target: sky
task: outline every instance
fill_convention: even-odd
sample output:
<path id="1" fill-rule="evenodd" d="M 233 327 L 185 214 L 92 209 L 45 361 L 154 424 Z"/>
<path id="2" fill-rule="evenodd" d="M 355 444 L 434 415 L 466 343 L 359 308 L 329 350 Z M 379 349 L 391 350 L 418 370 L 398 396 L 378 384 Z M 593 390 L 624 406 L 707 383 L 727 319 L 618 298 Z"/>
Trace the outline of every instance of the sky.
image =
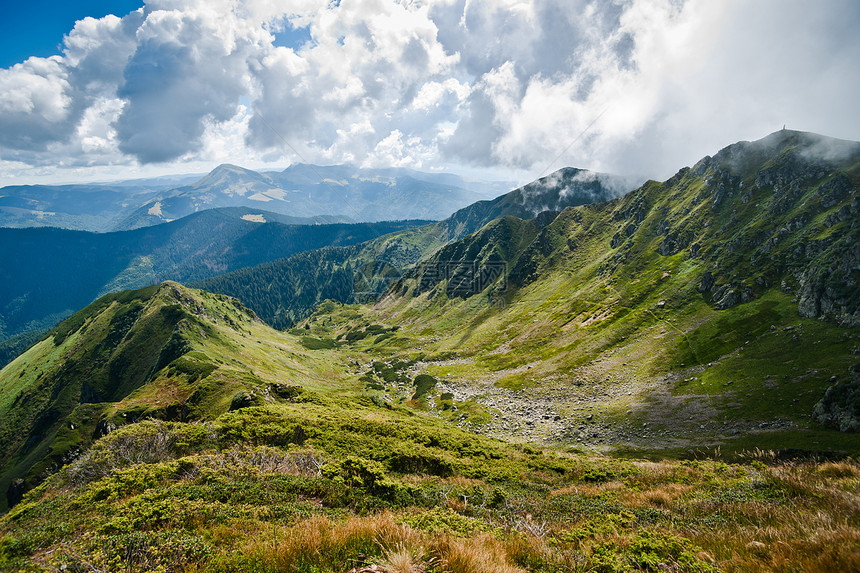
<path id="1" fill-rule="evenodd" d="M 660 180 L 735 141 L 757 139 L 785 127 L 860 141 L 860 119 L 856 102 L 860 87 L 860 3 L 855 0 L 331 0 L 170 0 L 59 2 L 5 3 L 0 10 L 0 171 L 0 185 L 95 181 L 206 171 L 226 162 L 254 169 L 280 169 L 297 162 L 452 171 L 486 179 L 529 181 L 564 166 Z"/>

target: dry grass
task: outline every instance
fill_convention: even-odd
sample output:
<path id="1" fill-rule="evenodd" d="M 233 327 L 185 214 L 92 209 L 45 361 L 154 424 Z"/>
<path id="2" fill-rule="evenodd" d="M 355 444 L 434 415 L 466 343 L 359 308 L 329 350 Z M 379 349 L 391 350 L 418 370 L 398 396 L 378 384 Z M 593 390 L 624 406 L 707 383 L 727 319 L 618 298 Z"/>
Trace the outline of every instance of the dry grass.
<path id="1" fill-rule="evenodd" d="M 508 553 L 504 543 L 492 536 L 484 534 L 468 539 L 460 539 L 448 536 L 444 536 L 435 541 L 431 550 L 438 555 L 442 570 L 448 573 L 520 573 L 524 570 L 509 564 L 506 558 Z"/>
<path id="2" fill-rule="evenodd" d="M 807 526 L 782 528 L 776 527 L 745 528 L 732 532 L 724 532 L 720 539 L 710 535 L 699 535 L 693 540 L 712 548 L 722 569 L 727 572 L 784 572 L 827 573 L 860 571 L 860 533 L 856 528 L 844 527 L 811 529 Z"/>
<path id="3" fill-rule="evenodd" d="M 428 535 L 396 522 L 392 513 L 383 513 L 373 516 L 355 517 L 339 522 L 323 517 L 314 517 L 283 530 L 269 533 L 272 537 L 252 544 L 245 553 L 265 569 L 285 572 L 309 570 L 344 571 L 376 565 L 377 569 L 389 573 L 422 573 L 432 566 L 434 571 L 449 573 L 515 573 L 524 571 L 508 563 L 506 543 L 487 533 L 464 539 L 448 535 Z"/>
<path id="4" fill-rule="evenodd" d="M 693 486 L 684 484 L 669 483 L 644 491 L 628 491 L 623 493 L 620 497 L 626 505 L 633 507 L 654 507 L 660 509 L 664 509 L 676 506 L 679 500 L 693 490 Z"/>
<path id="5" fill-rule="evenodd" d="M 418 547 L 410 547 L 403 543 L 399 543 L 393 548 L 386 550 L 383 558 L 379 564 L 387 573 L 424 573 L 426 570 L 424 565 L 425 559 L 424 548 L 420 546 Z"/>
<path id="6" fill-rule="evenodd" d="M 275 539 L 264 541 L 249 548 L 249 554 L 278 571 L 295 571 L 314 566 L 332 570 L 346 570 L 358 556 L 376 554 L 386 551 L 396 551 L 400 548 L 418 548 L 422 540 L 420 534 L 396 522 L 388 512 L 368 517 L 354 517 L 341 522 L 335 522 L 325 517 L 315 516 L 279 533 Z"/>
<path id="7" fill-rule="evenodd" d="M 828 462 L 815 466 L 815 470 L 818 475 L 823 478 L 830 479 L 860 478 L 860 468 L 854 462 L 848 461 L 841 461 L 839 462 Z"/>

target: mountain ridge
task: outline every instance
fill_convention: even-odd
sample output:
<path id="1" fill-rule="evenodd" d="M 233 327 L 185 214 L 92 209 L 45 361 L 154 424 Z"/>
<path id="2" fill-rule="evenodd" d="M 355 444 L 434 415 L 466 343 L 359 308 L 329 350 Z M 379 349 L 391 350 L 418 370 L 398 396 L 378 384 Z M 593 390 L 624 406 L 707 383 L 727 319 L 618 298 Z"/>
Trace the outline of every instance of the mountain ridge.
<path id="1" fill-rule="evenodd" d="M 860 228 L 860 144 L 838 159 L 807 158 L 809 148 L 827 139 L 782 131 L 760 141 L 727 148 L 661 183 L 652 181 L 618 199 L 563 210 L 542 228 L 498 220 L 420 263 L 395 282 L 364 320 L 402 323 L 403 337 L 416 342 L 375 349 L 381 354 L 415 356 L 414 344 L 426 355 L 445 358 L 425 363 L 426 374 L 449 379 L 448 389 L 461 399 L 482 388 L 481 404 L 502 410 L 478 427 L 493 435 L 554 441 L 572 438 L 595 447 L 625 444 L 634 449 L 695 443 L 752 444 L 754 434 L 778 448 L 810 446 L 819 427 L 810 418 L 813 407 L 836 380 L 843 380 L 855 361 L 856 341 Z M 577 421 L 539 420 L 533 427 L 513 429 L 516 417 L 544 399 Z M 853 451 L 857 440 L 829 437 Z M 745 148 L 761 155 L 751 161 L 741 153 Z"/>
<path id="2" fill-rule="evenodd" d="M 625 179 L 574 168 L 566 168 L 492 200 L 478 202 L 457 211 L 448 218 L 423 228 L 412 229 L 370 241 L 362 247 L 330 248 L 297 256 L 293 259 L 276 261 L 192 283 L 194 287 L 242 298 L 270 324 L 278 328 L 285 328 L 309 314 L 313 307 L 328 298 L 342 302 L 375 300 L 408 267 L 454 240 L 475 232 L 496 218 L 507 216 L 525 216 L 531 218 L 549 205 L 558 208 L 616 196 L 624 190 Z M 270 285 L 263 291 L 253 285 Z"/>
<path id="3" fill-rule="evenodd" d="M 145 203 L 118 225 L 118 229 L 130 229 L 174 219 L 205 208 L 231 206 L 265 205 L 268 210 L 296 216 L 324 215 L 347 217 L 356 221 L 374 221 L 404 219 L 442 219 L 455 210 L 483 197 L 482 193 L 497 191 L 498 185 L 469 180 L 450 174 L 422 173 L 400 168 L 369 169 L 346 165 L 323 166 L 308 164 L 294 164 L 281 171 L 259 172 L 224 163 L 194 183 L 171 190 L 166 196 Z"/>
<path id="4" fill-rule="evenodd" d="M 855 255 L 860 229 L 860 153 L 795 131 L 724 149 L 663 182 L 651 181 L 616 199 L 544 211 L 526 220 L 507 213 L 450 242 L 441 223 L 420 226 L 348 247 L 326 247 L 266 265 L 273 277 L 251 283 L 260 291 L 296 288 L 294 273 L 316 272 L 321 280 L 297 285 L 313 313 L 287 332 L 273 330 L 240 300 L 168 283 L 104 296 L 62 323 L 0 372 L 0 484 L 13 508 L 0 518 L 0 567 L 20 569 L 245 570 L 393 571 L 398 568 L 463 571 L 690 571 L 799 569 L 817 571 L 856 569 L 860 534 L 850 500 L 856 498 L 860 374 Z M 359 304 L 314 301 L 325 282 L 354 296 L 361 288 L 370 296 Z M 823 142 L 829 155 L 809 151 Z"/>
<path id="5" fill-rule="evenodd" d="M 447 173 L 425 173 L 405 168 L 365 169 L 350 165 L 317 166 L 308 164 L 296 164 L 281 171 L 257 171 L 230 164 L 222 164 L 205 174 L 182 175 L 115 181 L 59 185 L 11 185 L 0 188 L 0 226 L 16 228 L 53 226 L 73 230 L 108 232 L 164 223 L 207 208 L 228 207 L 267 208 L 283 215 L 308 218 L 320 216 L 350 221 L 360 219 L 377 221 L 398 219 L 419 218 L 438 220 L 474 200 L 507 192 L 512 185 L 506 182 L 487 182 Z M 385 188 L 398 181 L 401 186 L 411 188 L 411 193 L 424 189 L 431 195 L 438 194 L 438 207 L 391 212 L 392 196 Z M 349 179 L 351 185 L 363 186 L 351 209 L 344 201 L 344 194 L 335 192 L 319 173 L 337 172 Z M 300 178 L 300 188 L 294 188 L 290 173 L 300 170 L 310 172 Z M 322 195 L 317 202 L 297 201 L 310 192 Z M 360 217 L 359 210 L 367 208 L 373 217 Z M 341 207 L 333 211 L 328 199 Z"/>
<path id="6" fill-rule="evenodd" d="M 25 229 L 0 229 L 0 332 L 3 339 L 30 331 L 53 327 L 56 322 L 105 293 L 160 282 L 167 279 L 194 280 L 290 254 L 331 244 L 350 244 L 402 229 L 427 223 L 423 221 L 404 222 L 313 225 L 289 225 L 277 222 L 294 220 L 289 217 L 248 208 L 236 207 L 195 213 L 186 218 L 159 226 L 102 234 L 51 228 Z"/>

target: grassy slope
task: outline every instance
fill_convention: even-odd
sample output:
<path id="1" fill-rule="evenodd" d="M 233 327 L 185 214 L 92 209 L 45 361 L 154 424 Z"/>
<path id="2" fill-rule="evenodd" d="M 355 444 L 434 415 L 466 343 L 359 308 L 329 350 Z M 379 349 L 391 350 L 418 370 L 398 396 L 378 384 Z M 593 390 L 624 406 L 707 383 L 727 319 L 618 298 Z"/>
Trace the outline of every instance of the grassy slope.
<path id="1" fill-rule="evenodd" d="M 325 388 L 327 371 L 321 368 L 313 372 L 296 362 L 291 346 L 248 311 L 224 296 L 186 290 L 173 282 L 156 287 L 105 296 L 69 319 L 0 372 L 0 433 L 3 439 L 1 485 L 4 492 L 13 478 L 25 478 L 29 487 L 76 455 L 107 428 L 143 417 L 170 419 L 207 419 L 227 410 L 233 395 L 240 390 L 260 393 L 268 390 L 265 384 L 298 382 L 313 388 Z"/>
<path id="2" fill-rule="evenodd" d="M 191 286 L 240 298 L 268 323 L 278 328 L 286 328 L 309 315 L 317 304 L 327 299 L 348 303 L 374 301 L 413 264 L 430 256 L 450 242 L 477 231 L 492 220 L 506 216 L 530 218 L 545 209 L 558 209 L 610 198 L 617 194 L 610 185 L 617 187 L 623 184 L 606 175 L 592 174 L 574 169 L 562 169 L 542 179 L 489 201 L 481 201 L 459 210 L 446 220 L 420 227 L 392 233 L 353 247 L 319 249 L 254 267 L 246 268 L 196 282 Z"/>
<path id="3" fill-rule="evenodd" d="M 506 236 L 508 275 L 479 294 L 464 298 L 446 296 L 450 281 L 440 279 L 431 291 L 421 283 L 433 260 L 418 268 L 368 315 L 368 320 L 401 325 L 400 336 L 372 347 L 381 358 L 424 358 L 418 367 L 493 409 L 478 428 L 494 435 L 565 442 L 576 440 L 605 450 L 606 446 L 681 452 L 700 444 L 740 450 L 754 446 L 860 452 L 859 437 L 826 430 L 810 421 L 811 408 L 836 376 L 842 380 L 856 359 L 858 329 L 799 317 L 796 298 L 798 272 L 827 260 L 828 248 L 858 234 L 857 214 L 832 225 L 834 214 L 851 207 L 859 176 L 856 157 L 842 163 L 841 175 L 832 169 L 803 182 L 789 202 L 784 189 L 755 184 L 760 171 L 788 166 L 804 141 L 790 131 L 777 145 L 745 152 L 749 164 L 737 168 L 730 192 L 715 206 L 718 185 L 726 179 L 726 152 L 661 184 L 653 182 L 617 201 L 566 210 L 523 249 L 528 234 Z M 500 400 L 523 404 L 540 399 L 552 404 L 549 421 L 539 416 L 534 428 L 512 427 L 517 409 L 497 407 Z M 485 239 L 500 222 L 446 249 L 480 262 L 493 242 Z M 753 301 L 717 311 L 715 294 L 722 286 L 750 294 Z M 843 175 L 853 182 L 854 191 L 825 206 L 822 196 L 828 182 Z M 716 286 L 708 293 L 699 289 L 705 272 L 711 272 Z M 796 257 L 797 245 L 825 256 Z M 673 239 L 675 248 L 660 248 Z"/>
<path id="4" fill-rule="evenodd" d="M 693 192 L 712 193 L 699 175 L 684 171 L 674 182 L 649 185 L 617 202 L 566 211 L 545 228 L 511 220 L 493 224 L 459 247 L 479 261 L 506 261 L 506 279 L 467 299 L 447 297 L 444 279 L 418 295 L 414 277 L 403 280 L 391 294 L 413 291 L 414 297 L 391 296 L 375 308 L 324 303 L 302 326 L 287 333 L 272 331 L 225 298 L 167 285 L 165 295 L 177 288 L 193 348 L 98 414 L 117 424 L 142 416 L 189 412 L 186 421 L 132 423 L 108 435 L 38 488 L 0 520 L 0 566 L 82 570 L 341 571 L 376 563 L 386 571 L 827 571 L 860 569 L 860 467 L 853 460 L 784 462 L 786 453 L 762 451 L 787 446 L 857 453 L 856 439 L 810 427 L 805 415 L 832 375 L 844 373 L 857 332 L 825 321 L 800 319 L 792 296 L 755 282 L 759 270 L 769 284 L 801 262 L 773 257 L 746 268 L 725 245 L 755 249 L 761 237 L 746 237 L 728 202 L 714 210 Z M 716 283 L 752 291 L 753 301 L 718 311 L 697 289 L 706 270 L 717 270 Z M 707 460 L 652 462 L 582 453 L 579 443 L 601 447 L 610 437 L 614 445 L 665 458 L 675 447 Z M 845 203 L 818 213 L 782 245 L 826 239 L 847 229 L 820 221 Z M 688 247 L 658 253 L 670 234 L 681 243 L 687 230 L 712 228 L 689 239 L 698 243 L 702 257 L 691 257 Z M 514 430 L 503 414 L 520 405 L 537 421 Z M 498 433 L 550 446 L 514 445 L 479 434 Z M 33 348 L 50 365 L 50 348 L 43 343 Z M 69 327 L 64 343 L 86 332 Z"/>
<path id="5" fill-rule="evenodd" d="M 167 284 L 150 298 L 167 297 L 189 310 L 191 350 L 118 402 L 102 406 L 114 422 L 183 401 L 197 407 L 200 421 L 142 421 L 126 424 L 102 439 L 32 492 L 0 520 L 0 570 L 244 571 L 300 571 L 341 572 L 373 564 L 383 571 L 487 572 L 510 571 L 733 571 L 852 570 L 860 564 L 860 467 L 852 462 L 784 464 L 763 455 L 729 463 L 719 460 L 646 462 L 585 455 L 575 450 L 515 445 L 467 432 L 422 411 L 421 398 L 401 401 L 387 393 L 367 389 L 364 375 L 375 344 L 416 344 L 402 331 L 371 322 L 365 308 L 326 303 L 304 328 L 286 334 L 267 328 L 225 298 Z M 407 364 L 377 365 L 374 370 L 409 389 L 414 383 Z M 86 338 L 95 321 L 66 337 L 63 345 Z M 190 377 L 210 399 L 197 401 L 188 396 Z M 226 412 L 234 396 L 246 393 L 248 407 Z"/>
<path id="6" fill-rule="evenodd" d="M 22 333 L 51 328 L 60 320 L 105 293 L 144 286 L 166 280 L 191 281 L 330 245 L 352 245 L 389 233 L 421 225 L 424 221 L 405 221 L 353 224 L 307 225 L 288 225 L 277 222 L 259 223 L 240 219 L 240 209 L 223 209 L 199 212 L 181 220 L 136 230 L 101 234 L 57 229 L 0 229 L 0 340 Z"/>

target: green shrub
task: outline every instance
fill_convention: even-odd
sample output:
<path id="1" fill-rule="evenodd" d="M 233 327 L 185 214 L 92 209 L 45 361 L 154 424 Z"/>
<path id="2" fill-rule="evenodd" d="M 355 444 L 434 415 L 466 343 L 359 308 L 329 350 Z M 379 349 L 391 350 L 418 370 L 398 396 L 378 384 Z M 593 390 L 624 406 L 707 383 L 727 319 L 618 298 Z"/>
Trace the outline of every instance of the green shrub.
<path id="1" fill-rule="evenodd" d="M 661 571 L 666 569 L 667 564 L 676 564 L 680 570 L 693 573 L 702 573 L 716 571 L 712 566 L 697 557 L 699 549 L 688 539 L 671 534 L 651 531 L 638 532 L 630 545 L 629 552 L 634 563 L 641 569 L 648 571 Z"/>
<path id="2" fill-rule="evenodd" d="M 422 400 L 429 392 L 435 388 L 437 381 L 433 376 L 426 374 L 421 374 L 416 376 L 413 382 L 413 386 L 415 387 L 415 391 L 412 397 L 413 400 Z"/>
<path id="3" fill-rule="evenodd" d="M 172 377 L 182 374 L 186 376 L 191 383 L 208 377 L 218 366 L 207 361 L 192 359 L 187 356 L 182 356 L 172 361 L 168 366 L 168 375 Z"/>
<path id="4" fill-rule="evenodd" d="M 301 344 L 308 350 L 313 350 L 332 349 L 336 347 L 336 343 L 333 339 L 324 337 L 322 338 L 317 338 L 309 336 L 303 336 L 300 340 Z"/>

